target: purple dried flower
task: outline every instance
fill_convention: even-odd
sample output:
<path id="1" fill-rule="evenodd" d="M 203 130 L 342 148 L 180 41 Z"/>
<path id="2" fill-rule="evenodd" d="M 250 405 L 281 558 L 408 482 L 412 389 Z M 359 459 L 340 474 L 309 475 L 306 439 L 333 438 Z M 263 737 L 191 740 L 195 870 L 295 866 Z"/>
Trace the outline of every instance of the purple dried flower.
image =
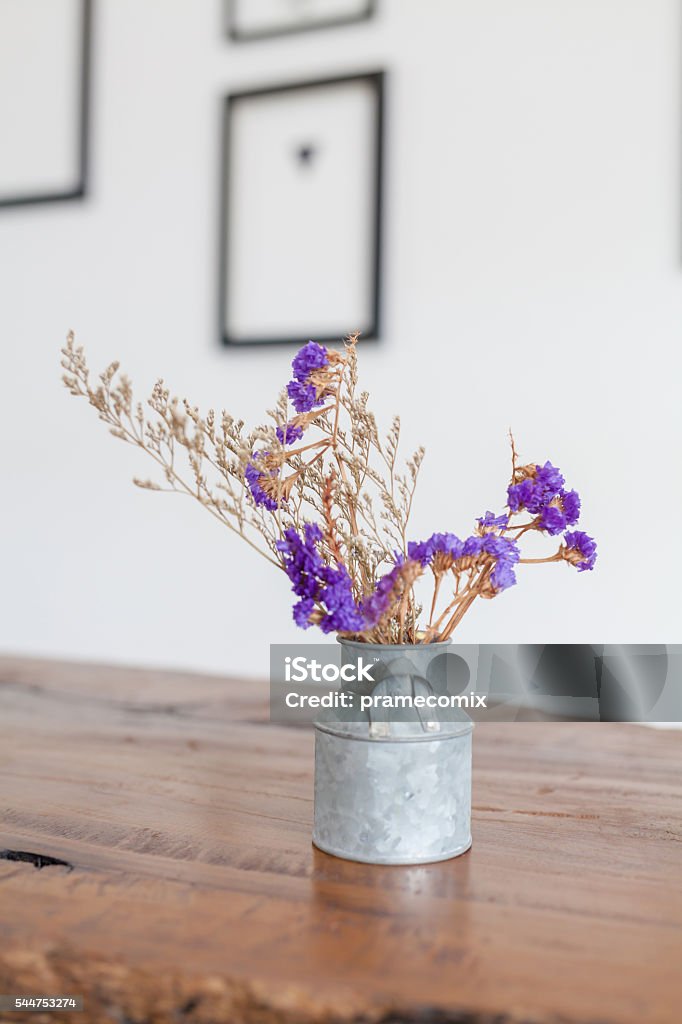
<path id="1" fill-rule="evenodd" d="M 459 568 L 469 568 L 476 564 L 476 560 L 482 555 L 491 555 L 495 562 L 489 578 L 494 591 L 498 592 L 512 585 L 516 582 L 513 566 L 518 562 L 520 554 L 516 542 L 492 532 L 485 532 L 481 535 L 473 535 L 462 541 L 452 533 L 433 534 L 427 541 L 408 544 L 408 556 L 423 566 L 430 565 L 435 573 L 445 572 L 452 568 L 457 569 L 457 563 L 462 559 L 470 560 Z M 491 521 L 496 518 L 489 512 L 483 520 Z M 507 517 L 496 517 L 506 524 Z"/>
<path id="2" fill-rule="evenodd" d="M 543 467 L 537 465 L 535 479 L 536 486 L 540 487 L 544 492 L 553 496 L 557 494 L 563 486 L 565 482 L 564 478 L 559 469 L 547 461 Z"/>
<path id="3" fill-rule="evenodd" d="M 495 565 L 490 575 L 489 579 L 492 586 L 496 593 L 498 593 L 516 584 L 516 575 L 511 563 L 500 559 Z"/>
<path id="4" fill-rule="evenodd" d="M 561 490 L 560 495 L 562 508 L 565 516 L 567 525 L 574 525 L 578 520 L 580 515 L 581 503 L 579 495 L 575 490 L 565 491 Z"/>
<path id="5" fill-rule="evenodd" d="M 480 554 L 484 546 L 484 538 L 480 536 L 471 536 L 464 541 L 462 549 L 462 557 L 474 557 Z"/>
<path id="6" fill-rule="evenodd" d="M 553 505 L 549 505 L 543 509 L 537 521 L 538 528 L 546 532 L 551 536 L 557 535 L 565 530 L 567 525 L 567 520 L 565 515 L 559 507 Z"/>
<path id="7" fill-rule="evenodd" d="M 510 485 L 507 492 L 508 498 L 508 506 L 513 513 L 526 509 L 533 514 L 539 514 L 560 493 L 564 483 L 564 478 L 560 471 L 549 462 L 543 466 L 537 465 L 525 468 L 529 475 L 519 483 Z"/>
<path id="8" fill-rule="evenodd" d="M 370 628 L 376 625 L 388 611 L 398 582 L 398 577 L 404 564 L 402 557 L 393 568 L 378 580 L 372 595 L 361 602 L 361 610 L 366 622 L 366 628 Z"/>
<path id="9" fill-rule="evenodd" d="M 388 615 L 394 611 L 396 605 L 417 577 L 421 575 L 422 567 L 419 561 L 411 558 L 405 559 L 403 555 L 395 552 L 395 566 L 379 579 L 372 594 L 361 601 L 359 606 L 365 621 L 365 630 L 375 627 Z"/>
<path id="10" fill-rule="evenodd" d="M 462 542 L 454 533 L 434 533 L 429 541 L 432 545 L 434 555 L 441 554 L 454 560 L 460 557 L 462 552 Z"/>
<path id="11" fill-rule="evenodd" d="M 516 583 L 516 578 L 513 567 L 519 561 L 520 553 L 517 543 L 509 538 L 488 534 L 483 539 L 483 550 L 494 558 L 495 563 L 489 577 L 489 581 L 496 594 L 508 588 Z"/>
<path id="12" fill-rule="evenodd" d="M 575 565 L 579 571 L 593 570 L 597 556 L 597 545 L 595 540 L 582 531 L 566 532 L 564 538 L 565 548 L 562 549 L 563 557 L 571 564 Z"/>
<path id="13" fill-rule="evenodd" d="M 422 566 L 431 565 L 438 554 L 444 557 L 438 560 L 440 564 L 447 560 L 451 563 L 462 555 L 462 543 L 454 533 L 434 533 L 430 538 L 421 542 L 409 542 L 408 547 L 408 556 L 411 560 L 419 562 Z M 445 567 L 441 564 L 436 567 L 443 571 Z"/>
<path id="14" fill-rule="evenodd" d="M 287 423 L 284 427 L 278 426 L 276 429 L 276 435 L 279 441 L 284 445 L 289 445 L 302 438 L 303 434 L 303 429 L 298 425 L 291 423 Z"/>
<path id="15" fill-rule="evenodd" d="M 276 547 L 281 554 L 285 570 L 293 585 L 292 589 L 296 595 L 303 598 L 316 599 L 320 588 L 319 575 L 326 567 L 315 545 L 322 539 L 322 532 L 316 524 L 307 523 L 304 527 L 304 538 L 300 536 L 293 527 L 286 529 L 283 540 L 276 541 Z"/>
<path id="16" fill-rule="evenodd" d="M 323 404 L 325 396 L 324 385 L 320 386 L 319 378 L 315 384 L 311 379 L 313 375 L 318 374 L 330 364 L 329 354 L 324 346 L 310 341 L 296 354 L 292 362 L 293 378 L 287 385 L 287 394 L 298 413 L 305 413 Z"/>
<path id="17" fill-rule="evenodd" d="M 328 568 L 325 574 L 325 584 L 320 595 L 320 601 L 326 606 L 327 614 L 320 620 L 320 626 L 324 633 L 335 632 L 358 632 L 366 627 L 364 616 L 356 604 L 352 592 L 352 582 L 344 566 L 334 569 Z"/>
<path id="18" fill-rule="evenodd" d="M 519 551 L 517 543 L 509 538 L 497 536 L 493 534 L 489 534 L 484 537 L 480 538 L 482 542 L 482 550 L 491 555 L 497 559 L 508 560 L 514 563 L 519 559 Z"/>
<path id="19" fill-rule="evenodd" d="M 408 557 L 412 560 L 419 562 L 423 567 L 429 564 L 433 555 L 431 539 L 420 542 L 408 542 Z"/>
<path id="20" fill-rule="evenodd" d="M 555 536 L 564 531 L 567 526 L 575 524 L 579 519 L 581 504 L 579 495 L 575 490 L 567 491 L 562 489 L 557 497 L 552 499 L 551 503 L 543 508 L 537 520 L 537 528 L 546 532 L 551 536 Z"/>
<path id="21" fill-rule="evenodd" d="M 273 480 L 277 478 L 279 472 L 275 469 L 260 468 L 254 463 L 260 459 L 265 459 L 270 453 L 266 451 L 254 453 L 252 460 L 246 467 L 245 476 L 254 501 L 257 506 L 262 506 L 273 512 L 277 510 L 277 501 L 262 487 L 262 481 Z"/>
<path id="22" fill-rule="evenodd" d="M 317 390 L 313 384 L 302 383 L 296 380 L 291 380 L 287 386 L 287 394 L 297 412 L 300 413 L 309 412 L 314 408 L 323 404 L 324 398 L 317 395 Z"/>
<path id="23" fill-rule="evenodd" d="M 486 532 L 490 530 L 504 529 L 508 526 L 509 520 L 509 516 L 504 514 L 496 517 L 493 511 L 487 511 L 484 516 L 477 520 L 480 532 Z"/>
<path id="24" fill-rule="evenodd" d="M 310 618 L 315 606 L 315 602 L 310 598 L 302 598 L 294 605 L 293 612 L 293 617 L 295 622 L 300 628 L 307 629 L 311 626 Z"/>
<path id="25" fill-rule="evenodd" d="M 508 499 L 508 506 L 512 512 L 519 512 L 533 502 L 534 494 L 534 485 L 532 479 L 528 478 L 521 482 L 510 486 L 507 491 Z"/>
<path id="26" fill-rule="evenodd" d="M 293 376 L 297 382 L 305 383 L 312 373 L 325 367 L 329 364 L 329 359 L 327 351 L 325 347 L 310 340 L 306 345 L 301 348 L 292 361 Z"/>
<path id="27" fill-rule="evenodd" d="M 322 532 L 317 524 L 305 524 L 303 538 L 292 528 L 285 530 L 284 539 L 275 544 L 282 555 L 285 570 L 293 585 L 294 594 L 303 599 L 293 607 L 294 622 L 306 629 L 310 622 L 310 617 L 316 604 L 326 610 L 320 614 L 318 623 L 323 632 L 344 631 L 358 631 L 364 628 L 364 619 L 353 598 L 352 583 L 345 566 L 334 568 L 327 565 L 317 547 L 322 538 Z"/>

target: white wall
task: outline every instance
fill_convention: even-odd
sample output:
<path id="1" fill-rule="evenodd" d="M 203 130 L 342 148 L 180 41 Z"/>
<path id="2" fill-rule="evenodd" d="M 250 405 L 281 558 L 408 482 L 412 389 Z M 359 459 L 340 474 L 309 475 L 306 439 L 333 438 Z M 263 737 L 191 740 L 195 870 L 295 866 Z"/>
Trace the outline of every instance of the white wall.
<path id="1" fill-rule="evenodd" d="M 294 639 L 287 583 L 185 499 L 137 491 L 128 481 L 148 468 L 60 387 L 57 349 L 71 326 L 97 366 L 119 357 L 139 388 L 148 389 L 158 375 L 202 405 L 224 405 L 254 421 L 288 375 L 289 348 L 223 352 L 215 338 L 218 153 L 221 94 L 229 88 L 383 67 L 389 70 L 384 341 L 362 352 L 364 377 L 380 414 L 402 409 L 406 437 L 428 445 L 413 534 L 468 530 L 475 514 L 502 506 L 508 473 L 507 427 L 512 424 L 524 459 L 555 460 L 584 496 L 584 527 L 601 542 L 597 571 L 579 576 L 564 566 L 526 567 L 515 590 L 473 609 L 461 627 L 461 641 L 680 642 L 678 586 L 682 560 L 676 524 L 681 503 L 679 383 L 682 298 L 680 131 L 680 16 L 676 0 L 382 0 L 374 23 L 237 46 L 220 37 L 220 0 L 99 0 L 97 5 L 92 192 L 84 204 L 0 211 L 0 336 L 2 340 L 2 513 L 3 570 L 0 646 L 6 650 L 261 674 L 267 669 L 267 643 Z"/>

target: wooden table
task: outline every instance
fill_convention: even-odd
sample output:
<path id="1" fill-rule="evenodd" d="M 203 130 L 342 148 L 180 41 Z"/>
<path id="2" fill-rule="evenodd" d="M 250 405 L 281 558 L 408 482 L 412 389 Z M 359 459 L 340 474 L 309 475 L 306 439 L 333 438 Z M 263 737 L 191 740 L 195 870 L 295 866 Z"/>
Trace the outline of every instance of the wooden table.
<path id="1" fill-rule="evenodd" d="M 313 739 L 309 731 L 269 725 L 266 686 L 204 676 L 0 658 L 0 848 L 29 854 L 29 860 L 0 859 L 0 992 L 84 995 L 86 1013 L 3 1016 L 3 1020 L 124 1024 L 309 1024 L 313 1022 L 512 1024 L 523 1022 L 678 1024 L 682 1019 L 682 735 L 623 724 L 479 724 L 475 736 L 473 849 L 455 861 L 420 867 L 370 867 L 329 857 L 311 847 Z"/>

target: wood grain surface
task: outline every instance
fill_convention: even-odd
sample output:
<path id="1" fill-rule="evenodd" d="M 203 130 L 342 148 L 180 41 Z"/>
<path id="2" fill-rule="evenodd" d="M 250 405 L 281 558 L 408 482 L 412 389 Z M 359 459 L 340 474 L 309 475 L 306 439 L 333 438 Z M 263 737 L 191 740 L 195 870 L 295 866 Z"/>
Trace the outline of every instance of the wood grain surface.
<path id="1" fill-rule="evenodd" d="M 269 724 L 266 685 L 204 676 L 0 658 L 0 849 L 26 855 L 0 854 L 0 992 L 84 995 L 85 1013 L 0 1015 L 4 1021 L 140 1024 L 360 1024 L 456 1024 L 678 1024 L 682 1019 L 682 734 L 620 724 L 520 723 L 478 725 L 474 737 L 474 848 L 457 860 L 421 867 L 375 867 L 340 861 L 311 847 L 313 740 L 311 732 Z"/>

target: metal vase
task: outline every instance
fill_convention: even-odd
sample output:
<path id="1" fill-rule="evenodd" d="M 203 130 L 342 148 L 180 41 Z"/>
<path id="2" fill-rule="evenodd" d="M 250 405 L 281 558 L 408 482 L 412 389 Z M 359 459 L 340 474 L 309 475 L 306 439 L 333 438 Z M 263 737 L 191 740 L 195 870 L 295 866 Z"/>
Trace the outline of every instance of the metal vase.
<path id="1" fill-rule="evenodd" d="M 369 712 L 362 720 L 335 710 L 315 724 L 315 796 L 313 842 L 321 850 L 342 858 L 373 864 L 416 864 L 445 860 L 462 854 L 471 846 L 471 747 L 473 724 L 464 712 L 450 710 L 445 714 L 431 708 L 427 711 Z M 426 694 L 435 692 L 433 682 L 438 675 L 438 660 L 448 650 L 448 643 L 412 645 L 380 645 L 341 640 L 343 665 L 357 663 L 359 658 L 373 663 L 373 683 L 346 685 L 357 692 Z"/>

